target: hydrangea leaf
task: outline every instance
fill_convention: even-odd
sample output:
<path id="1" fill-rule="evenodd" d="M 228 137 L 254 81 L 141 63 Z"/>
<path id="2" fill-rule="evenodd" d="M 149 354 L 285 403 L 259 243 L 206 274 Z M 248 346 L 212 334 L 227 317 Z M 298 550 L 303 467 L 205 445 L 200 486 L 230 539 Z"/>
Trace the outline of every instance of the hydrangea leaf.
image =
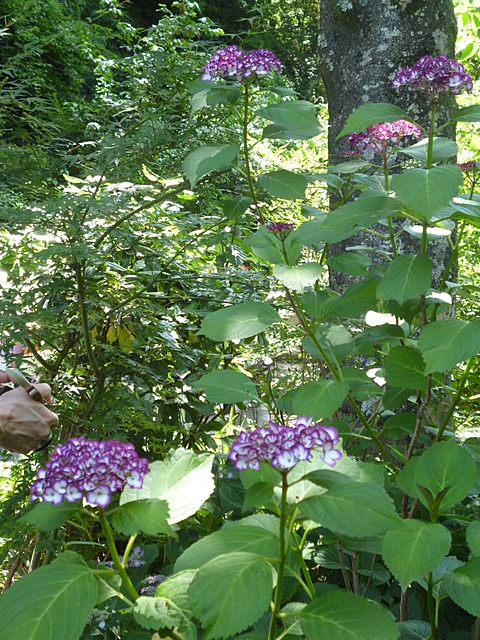
<path id="1" fill-rule="evenodd" d="M 273 585 L 272 568 L 264 559 L 252 554 L 236 552 L 218 556 L 200 568 L 188 591 L 189 599 L 194 615 L 200 620 L 205 630 L 204 639 L 211 640 L 222 638 L 227 639 L 245 630 L 256 622 L 268 609 L 271 601 Z"/>
<path id="2" fill-rule="evenodd" d="M 194 388 L 203 389 L 209 401 L 215 403 L 235 403 L 258 399 L 256 388 L 252 380 L 244 374 L 233 370 L 218 370 L 206 374 L 197 381 L 190 385 Z"/>
<path id="3" fill-rule="evenodd" d="M 298 613 L 302 630 L 308 640 L 372 640 L 372 635 L 383 640 L 397 640 L 400 636 L 400 631 L 392 615 L 383 607 L 372 601 L 340 591 L 331 591 L 323 594 L 305 607 L 302 611 Z"/>
<path id="4" fill-rule="evenodd" d="M 266 190 L 270 194 L 275 197 L 282 199 L 292 200 L 305 198 L 305 192 L 308 185 L 308 182 L 305 176 L 282 169 L 281 170 L 273 171 L 259 175 L 257 179 L 259 186 Z"/>
<path id="5" fill-rule="evenodd" d="M 391 216 L 400 211 L 400 204 L 395 200 L 379 193 L 366 190 L 360 195 L 358 199 L 341 206 L 330 213 L 324 218 L 308 221 L 302 224 L 298 231 L 305 245 L 309 247 L 314 237 L 316 242 L 320 241 L 331 243 L 339 242 L 355 234 L 359 231 L 384 218 Z"/>
<path id="6" fill-rule="evenodd" d="M 276 124 L 266 126 L 263 132 L 263 137 L 275 139 L 279 138 L 284 139 L 306 140 L 318 136 L 323 130 L 317 118 L 315 105 L 309 102 L 300 100 L 276 103 L 257 110 L 255 114 Z"/>
<path id="7" fill-rule="evenodd" d="M 401 640 L 424 640 L 431 635 L 431 627 L 429 623 L 425 621 L 419 620 L 408 620 L 403 622 L 399 622 L 399 626 L 401 634 Z"/>
<path id="8" fill-rule="evenodd" d="M 69 519 L 74 515 L 77 510 L 82 508 L 82 502 L 70 503 L 65 501 L 59 505 L 54 505 L 47 502 L 39 502 L 30 510 L 19 518 L 19 522 L 25 522 L 34 526 L 42 531 L 51 531 L 60 527 Z"/>
<path id="9" fill-rule="evenodd" d="M 2 622 L 2 636 L 11 640 L 78 640 L 87 622 L 88 617 L 96 603 L 97 597 L 97 583 L 91 570 L 78 555 L 72 552 L 66 552 L 52 563 L 26 575 L 11 586 L 0 598 L 0 618 Z"/>
<path id="10" fill-rule="evenodd" d="M 175 532 L 168 523 L 169 515 L 169 507 L 167 501 L 152 498 L 148 498 L 124 503 L 113 512 L 112 523 L 115 530 L 120 533 L 127 536 L 144 533 L 152 536 L 162 534 L 174 537 L 178 537 Z"/>
<path id="11" fill-rule="evenodd" d="M 185 614 L 191 613 L 189 607 L 187 591 L 196 574 L 196 571 L 192 570 L 178 572 L 161 583 L 156 590 L 156 596 L 162 596 L 170 598 Z"/>
<path id="12" fill-rule="evenodd" d="M 162 629 L 166 628 L 171 629 L 179 625 L 183 617 L 182 612 L 174 602 L 168 598 L 164 597 L 155 597 L 139 596 L 134 605 L 133 612 L 133 616 L 136 622 L 144 628 L 154 630 Z"/>
<path id="13" fill-rule="evenodd" d="M 266 226 L 262 226 L 257 231 L 246 238 L 243 245 L 251 248 L 252 252 L 263 260 L 272 264 L 285 263 L 285 257 L 282 248 L 282 244 L 275 234 L 269 232 L 266 228 Z M 294 261 L 298 258 L 301 252 L 301 245 L 299 245 L 299 254 L 295 257 Z"/>
<path id="14" fill-rule="evenodd" d="M 356 132 L 357 133 L 363 132 L 373 124 L 389 122 L 394 122 L 401 119 L 411 121 L 407 113 L 402 109 L 393 105 L 385 103 L 367 103 L 358 107 L 347 119 L 346 125 L 337 136 L 336 140 L 341 138 L 350 133 Z"/>
<path id="15" fill-rule="evenodd" d="M 314 285 L 317 280 L 321 278 L 323 270 L 320 264 L 311 262 L 313 263 L 303 263 L 297 266 L 292 266 L 285 264 L 275 264 L 273 271 L 274 275 L 288 288 L 302 293 L 306 287 Z"/>
<path id="16" fill-rule="evenodd" d="M 422 214 L 427 221 L 431 221 L 435 213 L 447 205 L 452 198 L 457 195 L 459 187 L 463 181 L 462 171 L 456 166 L 452 165 L 441 165 L 428 169 L 414 168 L 392 176 L 391 185 L 399 200 L 414 210 Z"/>
<path id="17" fill-rule="evenodd" d="M 231 166 L 241 147 L 236 144 L 218 144 L 216 145 L 207 145 L 194 150 L 184 159 L 182 167 L 184 172 L 192 187 L 204 176 L 213 171 L 218 171 L 226 169 Z"/>
<path id="18" fill-rule="evenodd" d="M 471 357 L 480 353 L 480 321 L 470 321 L 452 319 L 428 324 L 422 329 L 418 341 L 418 347 L 422 353 L 426 366 L 425 373 L 443 372 L 451 369 L 457 364 L 466 360 Z"/>
<path id="19" fill-rule="evenodd" d="M 300 387 L 293 400 L 293 412 L 297 415 L 304 415 L 313 416 L 317 419 L 325 418 L 330 416 L 339 409 L 348 394 L 349 389 L 346 383 L 331 379 L 325 380 L 311 381 Z"/>
<path id="20" fill-rule="evenodd" d="M 468 546 L 473 556 L 480 556 L 480 521 L 476 520 L 469 524 L 466 530 L 466 538 Z"/>
<path id="21" fill-rule="evenodd" d="M 171 525 L 181 521 L 194 514 L 208 498 L 214 490 L 214 483 L 211 469 L 213 461 L 213 456 L 208 454 L 196 454 L 192 451 L 177 449 L 169 452 L 165 460 L 151 463 L 150 468 L 150 473 L 145 477 L 142 489 L 133 489 L 127 486 L 122 493 L 120 499 L 120 505 L 131 501 L 152 498 L 168 501 L 170 515 L 167 522 Z"/>
<path id="22" fill-rule="evenodd" d="M 248 302 L 234 305 L 213 312 L 209 314 L 203 319 L 199 333 L 215 341 L 222 341 L 247 338 L 258 334 L 263 331 L 274 323 L 280 321 L 280 317 L 277 311 L 272 307 L 266 303 L 254 302 Z"/>
<path id="23" fill-rule="evenodd" d="M 435 137 L 433 140 L 433 144 L 432 163 L 436 163 L 442 160 L 450 158 L 454 156 L 458 153 L 458 146 L 454 141 L 448 138 L 439 138 Z M 401 149 L 401 152 L 426 164 L 428 155 L 428 139 L 426 138 L 409 147 Z"/>
<path id="24" fill-rule="evenodd" d="M 278 533 L 274 533 L 258 526 L 235 523 L 199 540 L 184 551 L 175 564 L 175 572 L 199 568 L 213 559 L 220 555 L 241 552 L 266 557 L 278 557 Z"/>
<path id="25" fill-rule="evenodd" d="M 382 368 L 387 384 L 392 387 L 400 387 L 415 390 L 425 390 L 427 386 L 427 377 L 424 372 L 426 367 L 421 354 L 415 347 L 399 346 L 391 350 L 384 360 Z"/>
<path id="26" fill-rule="evenodd" d="M 466 497 L 470 491 L 476 479 L 476 466 L 471 454 L 458 444 L 453 438 L 442 442 L 438 442 L 422 453 L 418 460 L 415 470 L 415 484 L 424 487 L 430 491 L 434 498 L 445 489 L 449 489 L 439 505 L 439 514 L 447 511 Z M 420 491 L 417 496 L 428 509 L 428 502 Z"/>
<path id="27" fill-rule="evenodd" d="M 352 336 L 348 330 L 342 325 L 322 324 L 315 333 L 316 338 L 325 352 L 328 358 L 340 361 L 352 353 L 354 348 L 354 341 Z M 305 351 L 318 359 L 323 361 L 324 357 L 317 347 L 315 343 L 311 337 L 308 337 L 303 340 L 302 345 Z"/>
<path id="28" fill-rule="evenodd" d="M 244 214 L 254 201 L 250 198 L 245 196 L 234 196 L 227 199 L 223 204 L 223 211 L 226 217 L 230 220 L 235 219 L 239 217 Z"/>
<path id="29" fill-rule="evenodd" d="M 342 253 L 339 253 L 328 258 L 327 263 L 329 267 L 334 269 L 339 272 L 354 276 L 366 276 L 368 273 L 368 268 L 371 264 L 371 259 L 367 256 L 363 254 L 350 252 L 346 252 Z"/>
<path id="30" fill-rule="evenodd" d="M 394 300 L 401 304 L 409 300 L 417 299 L 429 289 L 431 285 L 432 275 L 432 263 L 429 257 L 423 254 L 415 255 L 402 255 L 397 257 L 387 267 L 384 277 L 379 284 L 377 290 L 377 294 L 380 300 Z"/>
<path id="31" fill-rule="evenodd" d="M 472 615 L 478 617 L 480 616 L 480 557 L 474 557 L 462 566 L 457 568 L 452 572 L 445 573 L 443 580 L 446 591 L 449 597 L 460 607 Z"/>
<path id="32" fill-rule="evenodd" d="M 442 524 L 425 523 L 417 520 L 409 519 L 402 521 L 402 528 L 386 531 L 382 546 L 382 555 L 387 566 L 399 582 L 404 592 L 410 583 L 423 577 L 429 572 L 436 568 L 449 551 L 451 543 L 451 534 Z"/>
<path id="33" fill-rule="evenodd" d="M 329 489 L 325 493 L 304 499 L 299 503 L 298 507 L 307 518 L 341 535 L 351 536 L 359 538 L 368 536 L 398 527 L 402 521 L 396 512 L 392 501 L 381 487 L 372 484 L 352 482 L 348 483 L 342 483 Z"/>
<path id="34" fill-rule="evenodd" d="M 480 105 L 476 104 L 462 108 L 456 111 L 451 119 L 452 121 L 463 122 L 480 122 Z"/>
<path id="35" fill-rule="evenodd" d="M 347 318 L 356 317 L 365 313 L 377 305 L 377 283 L 374 279 L 352 284 L 339 296 L 334 298 L 330 298 L 325 304 L 324 311 L 325 317 L 336 318 Z"/>

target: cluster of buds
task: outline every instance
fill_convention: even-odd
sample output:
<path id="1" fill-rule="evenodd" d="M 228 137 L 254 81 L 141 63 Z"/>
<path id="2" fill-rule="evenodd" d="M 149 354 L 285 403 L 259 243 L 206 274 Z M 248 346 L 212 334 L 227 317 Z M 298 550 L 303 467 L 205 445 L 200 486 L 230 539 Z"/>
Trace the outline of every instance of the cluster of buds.
<path id="1" fill-rule="evenodd" d="M 322 460 L 333 467 L 342 456 L 341 452 L 335 449 L 334 445 L 339 442 L 337 429 L 330 426 L 323 426 L 319 423 L 313 423 L 313 416 L 309 418 L 302 416 L 297 418 L 295 426 L 278 425 L 270 420 L 269 428 L 260 427 L 250 432 L 243 432 L 238 435 L 232 446 L 229 456 L 237 470 L 241 471 L 246 469 L 259 470 L 261 461 L 269 462 L 274 468 L 280 467 L 285 470 L 292 468 L 300 461 L 309 461 L 312 457 L 312 448 L 319 449 Z"/>
<path id="2" fill-rule="evenodd" d="M 83 437 L 72 438 L 64 444 L 56 446 L 52 455 L 43 468 L 38 469 L 37 478 L 31 488 L 31 501 L 41 498 L 56 505 L 62 503 L 64 499 L 70 502 L 75 502 L 85 497 L 88 503 L 104 507 L 108 506 L 112 494 L 121 491 L 126 484 L 133 488 L 140 489 L 149 470 L 148 460 L 139 458 L 132 444 L 128 443 L 120 443 L 115 440 L 107 441 L 88 440 Z"/>
<path id="3" fill-rule="evenodd" d="M 404 68 L 398 71 L 392 83 L 392 88 L 397 89 L 403 86 L 408 86 L 413 90 L 417 90 L 424 93 L 433 101 L 440 93 L 450 93 L 454 95 L 458 95 L 464 90 L 471 92 L 473 86 L 473 82 L 471 76 L 465 72 L 464 66 L 455 60 L 448 59 L 444 53 L 437 57 L 425 56 L 419 59 L 413 66 Z"/>
<path id="4" fill-rule="evenodd" d="M 280 238 L 284 238 L 294 229 L 295 225 L 292 223 L 286 223 L 281 222 L 277 223 L 268 223 L 265 228 L 271 233 L 280 236 Z"/>
<path id="5" fill-rule="evenodd" d="M 236 45 L 232 45 L 223 48 L 217 51 L 209 60 L 203 71 L 202 80 L 209 81 L 215 78 L 230 78 L 235 79 L 239 84 L 257 76 L 264 76 L 269 74 L 270 72 L 281 73 L 281 64 L 277 57 L 270 51 L 263 49 L 259 49 L 253 50 L 247 53 L 239 49 Z"/>
<path id="6" fill-rule="evenodd" d="M 372 149 L 379 153 L 383 153 L 388 145 L 397 145 L 403 137 L 410 137 L 414 139 L 419 139 L 422 134 L 421 129 L 416 125 L 405 120 L 398 120 L 390 123 L 375 124 L 369 127 L 365 132 L 359 133 L 352 133 L 347 136 L 347 139 L 355 153 L 362 153 L 368 149 Z"/>

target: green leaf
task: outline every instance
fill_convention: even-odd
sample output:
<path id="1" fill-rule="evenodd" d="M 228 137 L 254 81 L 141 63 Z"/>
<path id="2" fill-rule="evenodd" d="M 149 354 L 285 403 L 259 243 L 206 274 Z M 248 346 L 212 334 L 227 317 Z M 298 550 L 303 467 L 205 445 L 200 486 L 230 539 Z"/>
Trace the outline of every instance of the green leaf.
<path id="1" fill-rule="evenodd" d="M 320 291 L 309 290 L 304 293 L 301 300 L 304 311 L 316 319 L 322 318 L 324 314 L 325 303 L 330 297 L 327 291 L 324 290 Z"/>
<path id="2" fill-rule="evenodd" d="M 308 640 L 371 640 L 377 638 L 383 640 L 395 640 L 399 638 L 400 632 L 391 614 L 383 607 L 372 601 L 340 591 L 331 591 L 323 594 L 311 602 L 298 614 L 302 630 Z"/>
<path id="3" fill-rule="evenodd" d="M 412 435 L 414 431 L 416 423 L 416 415 L 413 413 L 400 412 L 390 417 L 385 421 L 381 434 L 387 438 L 392 439 L 398 439 L 408 435 Z"/>
<path id="4" fill-rule="evenodd" d="M 446 556 L 432 572 L 432 579 L 433 583 L 432 593 L 435 600 L 440 600 L 448 596 L 443 583 L 443 578 L 446 572 L 452 573 L 457 567 L 463 566 L 464 562 L 460 561 L 456 556 Z M 427 582 L 428 576 L 426 576 L 427 579 L 419 579 L 418 583 L 428 592 L 428 582 Z"/>
<path id="5" fill-rule="evenodd" d="M 250 487 L 246 490 L 243 508 L 243 512 L 245 512 L 255 508 L 261 508 L 268 504 L 273 498 L 275 485 L 271 483 L 261 482 Z"/>
<path id="6" fill-rule="evenodd" d="M 154 630 L 162 629 L 166 628 L 171 629 L 177 626 L 181 623 L 183 616 L 182 612 L 173 601 L 165 597 L 155 597 L 139 596 L 134 605 L 133 612 L 133 616 L 136 622 L 144 628 Z"/>
<path id="7" fill-rule="evenodd" d="M 382 368 L 387 384 L 392 387 L 400 387 L 415 390 L 425 390 L 427 386 L 427 378 L 424 373 L 425 365 L 421 354 L 415 347 L 399 346 L 390 351 L 383 362 Z"/>
<path id="8" fill-rule="evenodd" d="M 352 276 L 366 276 L 368 273 L 368 268 L 371 264 L 371 259 L 366 255 L 358 253 L 349 252 L 347 253 L 340 253 L 332 256 L 327 259 L 328 266 L 341 273 L 345 273 Z"/>
<path id="9" fill-rule="evenodd" d="M 480 556 L 480 521 L 476 520 L 469 524 L 466 530 L 466 538 L 468 546 L 473 556 Z"/>
<path id="10" fill-rule="evenodd" d="M 265 557 L 277 557 L 279 545 L 278 534 L 278 523 L 276 523 L 277 529 L 276 534 L 259 526 L 243 524 L 242 521 L 235 521 L 229 525 L 199 540 L 185 550 L 177 560 L 175 566 L 175 572 L 200 568 L 211 560 L 220 555 L 240 552 Z"/>
<path id="11" fill-rule="evenodd" d="M 371 484 L 350 482 L 331 488 L 325 493 L 304 499 L 297 506 L 306 517 L 336 533 L 343 535 L 361 538 L 401 526 L 401 520 L 396 512 L 392 501 L 381 487 Z"/>
<path id="12" fill-rule="evenodd" d="M 181 521 L 194 514 L 210 496 L 214 489 L 214 484 L 211 469 L 213 461 L 213 456 L 208 454 L 196 454 L 192 451 L 177 449 L 169 452 L 164 461 L 157 461 L 150 464 L 150 471 L 144 479 L 142 489 L 133 489 L 127 486 L 123 491 L 120 497 L 120 505 L 131 501 L 152 498 L 168 501 L 170 514 L 167 522 L 171 525 Z"/>
<path id="13" fill-rule="evenodd" d="M 448 138 L 433 138 L 433 148 L 432 163 L 436 163 L 442 160 L 455 156 L 458 152 L 458 148 L 456 143 Z M 424 139 L 409 147 L 401 149 L 401 153 L 405 154 L 420 161 L 424 164 L 427 164 L 428 152 L 428 139 Z"/>
<path id="14" fill-rule="evenodd" d="M 465 610 L 473 616 L 480 617 L 480 557 L 475 557 L 462 566 L 449 573 L 445 573 L 443 580 L 444 586 L 449 597 L 460 607 Z"/>
<path id="15" fill-rule="evenodd" d="M 238 154 L 240 146 L 236 144 L 218 144 L 216 145 L 209 145 L 196 149 L 185 158 L 182 165 L 183 170 L 192 187 L 192 189 L 199 180 L 210 172 L 223 170 L 229 167 Z"/>
<path id="16" fill-rule="evenodd" d="M 442 491 L 448 488 L 446 495 L 440 504 L 439 513 L 443 513 L 464 499 L 470 491 L 476 479 L 476 467 L 472 456 L 462 447 L 456 443 L 454 439 L 436 443 L 428 449 L 424 451 L 418 459 L 415 470 L 415 483 L 429 490 L 434 498 Z M 428 504 L 426 499 L 420 491 L 417 496 L 428 509 Z"/>
<path id="17" fill-rule="evenodd" d="M 428 170 L 419 168 L 409 169 L 399 174 L 393 174 L 391 182 L 391 187 L 399 200 L 424 216 L 427 221 L 431 221 L 435 213 L 447 205 L 452 198 L 457 195 L 459 187 L 463 182 L 462 171 L 455 165 L 439 165 Z"/>
<path id="18" fill-rule="evenodd" d="M 269 232 L 264 225 L 244 241 L 244 246 L 250 247 L 254 254 L 267 262 L 274 264 L 281 263 L 285 263 L 285 256 L 282 250 L 282 246 L 281 242 L 274 234 Z M 298 258 L 301 252 L 301 244 L 299 244 L 299 252 L 297 256 L 295 256 L 294 261 Z"/>
<path id="19" fill-rule="evenodd" d="M 241 92 L 240 88 L 235 85 L 220 84 L 204 82 L 200 80 L 189 83 L 189 91 L 195 94 L 191 98 L 192 115 L 203 108 L 213 106 L 219 104 L 235 104 L 240 96 Z"/>
<path id="20" fill-rule="evenodd" d="M 448 554 L 451 543 L 451 534 L 443 525 L 427 523 L 411 519 L 402 520 L 402 528 L 386 532 L 383 540 L 382 551 L 383 558 L 387 566 L 400 583 L 404 592 L 410 583 L 423 577 L 438 566 L 444 557 Z"/>
<path id="21" fill-rule="evenodd" d="M 358 199 L 341 206 L 330 213 L 324 218 L 317 220 L 311 220 L 302 224 L 297 231 L 300 237 L 306 246 L 310 246 L 313 240 L 318 243 L 319 241 L 331 243 L 335 243 L 345 239 L 368 227 L 382 219 L 393 215 L 401 210 L 399 203 L 394 199 L 378 193 L 367 190 L 360 195 Z"/>
<path id="22" fill-rule="evenodd" d="M 451 119 L 458 122 L 480 122 L 480 105 L 476 104 L 457 110 Z"/>
<path id="23" fill-rule="evenodd" d="M 318 263 L 303 263 L 297 266 L 290 266 L 286 264 L 275 264 L 273 271 L 274 275 L 288 288 L 297 291 L 302 292 L 306 287 L 314 285 L 316 281 L 322 277 L 322 266 Z"/>
<path id="24" fill-rule="evenodd" d="M 78 555 L 72 552 L 66 552 L 51 564 L 40 568 L 26 575 L 12 585 L 0 598 L 1 635 L 7 640 L 78 640 L 87 622 L 88 617 L 96 603 L 97 597 L 97 583 L 93 573 Z"/>
<path id="25" fill-rule="evenodd" d="M 272 307 L 266 303 L 254 302 L 248 302 L 234 305 L 213 312 L 209 314 L 203 319 L 199 333 L 215 341 L 222 341 L 247 338 L 258 334 L 274 323 L 281 320 L 277 311 Z"/>
<path id="26" fill-rule="evenodd" d="M 418 341 L 418 347 L 422 353 L 426 365 L 425 374 L 449 370 L 459 363 L 465 361 L 471 357 L 480 353 L 480 322 L 475 320 L 471 322 L 453 319 L 439 321 L 428 324 L 422 329 Z"/>
<path id="27" fill-rule="evenodd" d="M 168 523 L 169 515 L 169 510 L 168 503 L 164 500 L 149 498 L 124 503 L 116 509 L 113 514 L 112 521 L 113 526 L 116 531 L 124 535 L 129 536 L 141 533 L 154 536 L 160 534 L 177 537 L 175 532 Z"/>
<path id="28" fill-rule="evenodd" d="M 348 117 L 346 125 L 338 135 L 336 139 L 337 140 L 350 133 L 355 132 L 359 133 L 365 131 L 370 126 L 374 124 L 388 122 L 393 122 L 400 119 L 411 120 L 407 113 L 402 109 L 393 105 L 385 103 L 368 103 L 360 106 Z"/>
<path id="29" fill-rule="evenodd" d="M 431 636 L 431 627 L 429 623 L 421 620 L 406 620 L 408 621 L 399 622 L 399 628 L 401 633 L 400 640 L 425 640 Z"/>
<path id="30" fill-rule="evenodd" d="M 257 179 L 260 186 L 273 196 L 282 199 L 292 200 L 297 199 L 304 199 L 308 182 L 305 176 L 281 169 L 282 170 L 273 171 L 259 175 Z"/>
<path id="31" fill-rule="evenodd" d="M 254 201 L 250 198 L 245 196 L 234 196 L 224 201 L 223 206 L 223 211 L 226 218 L 230 220 L 235 219 L 239 217 L 244 214 Z"/>
<path id="32" fill-rule="evenodd" d="M 323 324 L 315 331 L 315 337 L 325 352 L 328 358 L 339 362 L 352 353 L 354 346 L 353 337 L 345 327 L 341 325 Z M 311 337 L 306 337 L 302 343 L 304 350 L 311 355 L 312 355 L 323 362 L 324 358 Z"/>
<path id="33" fill-rule="evenodd" d="M 258 109 L 255 114 L 267 120 L 273 121 L 276 125 L 268 125 L 263 132 L 263 138 L 305 140 L 318 136 L 323 130 L 317 118 L 315 105 L 309 102 L 298 100 L 272 104 L 264 108 Z"/>
<path id="34" fill-rule="evenodd" d="M 325 317 L 330 318 L 339 318 L 341 317 L 350 318 L 359 316 L 376 307 L 377 303 L 377 283 L 374 279 L 352 284 L 338 297 L 331 298 L 325 303 L 324 310 Z"/>
<path id="35" fill-rule="evenodd" d="M 20 517 L 18 521 L 30 524 L 42 531 L 51 531 L 60 527 L 76 513 L 82 506 L 81 502 L 71 503 L 65 501 L 59 505 L 55 505 L 45 502 L 39 502 L 31 509 Z"/>
<path id="36" fill-rule="evenodd" d="M 377 287 L 377 296 L 382 300 L 394 300 L 401 304 L 408 300 L 419 298 L 423 294 L 430 288 L 432 276 L 432 263 L 429 257 L 423 254 L 414 255 L 401 255 L 396 257 L 387 267 L 384 277 Z"/>
<path id="37" fill-rule="evenodd" d="M 263 559 L 249 553 L 231 553 L 215 558 L 200 568 L 188 592 L 193 613 L 201 622 L 205 630 L 204 639 L 229 638 L 243 631 L 253 624 L 269 609 L 272 593 L 272 570 L 269 564 Z"/>
<path id="38" fill-rule="evenodd" d="M 334 412 L 338 410 L 347 396 L 349 390 L 347 384 L 333 379 L 325 380 L 311 381 L 299 388 L 293 399 L 293 410 L 296 415 L 302 415 L 313 416 L 317 419 L 330 417 Z"/>
<path id="39" fill-rule="evenodd" d="M 256 388 L 252 380 L 244 374 L 233 370 L 218 370 L 204 375 L 197 381 L 191 383 L 192 388 L 204 389 L 208 401 L 214 403 L 235 403 L 258 399 Z"/>

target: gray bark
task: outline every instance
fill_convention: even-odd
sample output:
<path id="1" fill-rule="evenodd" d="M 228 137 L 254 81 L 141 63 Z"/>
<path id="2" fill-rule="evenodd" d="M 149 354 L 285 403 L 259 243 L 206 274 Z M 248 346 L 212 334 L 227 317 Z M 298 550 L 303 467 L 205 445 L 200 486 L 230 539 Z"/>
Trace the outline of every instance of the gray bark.
<path id="1" fill-rule="evenodd" d="M 329 164 L 336 164 L 345 160 L 344 151 L 350 147 L 345 137 L 336 142 L 336 137 L 343 127 L 349 115 L 359 106 L 365 103 L 387 102 L 399 106 L 424 127 L 429 125 L 429 104 L 423 95 L 405 88 L 394 90 L 389 87 L 398 69 L 414 64 L 423 55 L 435 56 L 444 53 L 450 58 L 454 57 L 456 22 L 452 0 L 320 0 L 319 65 L 326 89 L 329 111 Z M 434 283 L 438 283 L 449 256 L 449 247 L 446 242 L 436 241 L 434 249 Z M 442 124 L 448 120 L 455 106 L 454 96 L 446 95 L 437 111 L 437 123 Z M 335 246 L 334 251 L 344 251 L 345 247 L 366 243 L 373 247 L 378 240 L 367 234 L 361 234 Z M 417 243 L 404 232 L 399 239 L 399 253 L 412 253 L 417 251 Z M 343 276 L 331 273 L 331 283 L 334 288 L 341 288 L 349 282 Z M 454 139 L 455 129 L 443 130 L 442 134 Z M 381 242 L 377 248 L 390 251 L 389 242 Z"/>

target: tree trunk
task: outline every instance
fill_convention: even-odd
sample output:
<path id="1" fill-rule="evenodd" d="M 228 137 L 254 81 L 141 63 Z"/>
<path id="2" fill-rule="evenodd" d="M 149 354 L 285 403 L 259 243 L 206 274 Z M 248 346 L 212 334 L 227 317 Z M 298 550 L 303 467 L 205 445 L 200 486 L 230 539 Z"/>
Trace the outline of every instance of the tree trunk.
<path id="1" fill-rule="evenodd" d="M 329 111 L 329 132 L 328 136 L 329 164 L 337 164 L 345 160 L 344 152 L 349 146 L 346 137 L 336 141 L 336 137 L 343 128 L 348 117 L 357 107 L 365 103 L 387 102 L 399 106 L 424 127 L 429 127 L 429 104 L 423 94 L 406 89 L 394 90 L 389 87 L 398 69 L 414 64 L 423 55 L 435 56 L 444 53 L 450 58 L 454 57 L 456 22 L 452 0 L 320 0 L 319 65 L 326 89 Z M 370 234 L 360 234 L 334 246 L 333 251 L 343 251 L 348 246 L 368 243 L 369 247 L 390 251 L 389 242 L 380 242 Z M 439 282 L 450 252 L 448 242 L 436 241 L 434 249 L 434 284 Z M 451 116 L 455 103 L 455 98 L 448 93 L 437 111 L 437 123 L 442 124 Z M 416 253 L 417 242 L 404 232 L 399 239 L 399 253 Z M 331 272 L 331 283 L 334 288 L 342 288 L 349 282 L 345 276 Z M 456 132 L 453 128 L 443 130 L 442 135 L 454 138 Z"/>

